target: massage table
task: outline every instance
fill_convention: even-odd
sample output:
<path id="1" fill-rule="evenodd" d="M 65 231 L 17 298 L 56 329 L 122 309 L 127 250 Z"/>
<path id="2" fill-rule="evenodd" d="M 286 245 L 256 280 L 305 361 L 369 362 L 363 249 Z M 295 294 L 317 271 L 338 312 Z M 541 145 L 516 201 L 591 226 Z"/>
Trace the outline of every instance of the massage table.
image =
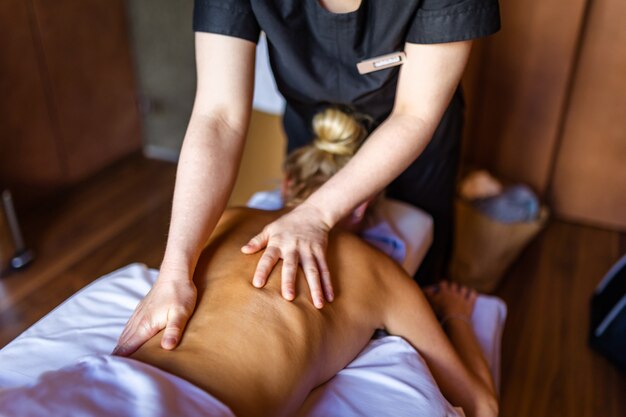
<path id="1" fill-rule="evenodd" d="M 137 263 L 132 264 L 99 278 L 75 294 L 24 332 L 0 351 L 0 400 L 3 389 L 34 384 L 41 375 L 86 360 L 102 363 L 116 360 L 110 355 L 124 326 L 138 303 L 150 289 L 157 277 L 158 271 Z M 372 340 L 354 361 L 321 388 L 314 391 L 315 400 L 302 415 L 313 416 L 416 416 L 416 404 L 448 411 L 421 415 L 456 415 L 438 389 L 424 361 L 414 349 L 402 338 L 383 334 Z M 171 396 L 157 396 L 158 390 L 172 391 L 165 384 L 164 372 L 133 360 L 144 371 L 143 378 L 134 378 L 132 388 L 135 395 L 133 401 L 124 399 L 121 412 L 127 415 L 159 415 L 192 414 L 193 409 L 175 409 L 186 403 L 197 404 L 205 393 L 185 381 L 178 381 L 178 385 L 189 384 L 182 392 L 194 397 L 185 402 Z M 411 273 L 415 271 L 430 244 L 432 233 L 432 222 L 426 214 L 400 202 L 386 200 L 377 209 L 377 217 L 406 241 L 406 258 L 402 265 Z M 496 297 L 480 295 L 477 300 L 472 320 L 480 344 L 498 387 L 499 377 L 501 335 L 506 315 L 506 305 Z M 149 413 L 142 405 L 147 399 L 157 406 Z M 76 405 L 77 415 L 90 415 L 80 403 Z M 114 402 L 111 398 L 105 405 L 114 410 Z M 209 410 L 205 403 L 200 409 Z M 227 415 L 216 412 L 208 415 Z M 0 403 L 0 416 L 4 411 Z M 164 381 L 161 385 L 154 380 Z M 137 408 L 132 409 L 135 400 Z"/>

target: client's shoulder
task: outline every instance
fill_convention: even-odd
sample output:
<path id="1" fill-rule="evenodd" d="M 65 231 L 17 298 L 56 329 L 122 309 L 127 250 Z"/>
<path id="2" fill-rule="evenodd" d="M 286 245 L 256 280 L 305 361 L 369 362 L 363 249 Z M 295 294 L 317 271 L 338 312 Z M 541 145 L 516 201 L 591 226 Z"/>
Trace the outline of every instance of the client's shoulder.
<path id="1" fill-rule="evenodd" d="M 270 211 L 257 209 L 246 207 L 241 207 L 238 206 L 234 207 L 227 207 L 219 221 L 218 226 L 226 224 L 233 226 L 241 226 L 245 224 L 260 225 L 262 227 L 272 222 L 283 214 L 287 212 L 287 210 L 282 210 Z"/>
<path id="2" fill-rule="evenodd" d="M 333 229 L 329 236 L 328 252 L 328 256 L 335 258 L 335 262 L 340 262 L 344 264 L 349 264 L 352 268 L 367 269 L 368 275 L 377 276 L 387 276 L 391 274 L 403 274 L 404 271 L 398 263 L 386 254 L 366 241 L 361 237 L 355 233 L 338 229 Z"/>
<path id="3" fill-rule="evenodd" d="M 284 211 L 269 211 L 254 209 L 246 207 L 229 207 L 224 212 L 218 222 L 211 236 L 209 243 L 218 241 L 223 242 L 225 237 L 227 240 L 240 239 L 247 240 L 241 244 L 244 244 L 255 235 L 261 232 L 263 228 L 284 213 Z"/>
<path id="4" fill-rule="evenodd" d="M 227 218 L 240 216 L 255 217 L 275 218 L 288 211 L 287 209 L 275 210 L 265 210 L 247 207 L 245 206 L 228 206 L 224 211 L 222 217 Z"/>
<path id="5" fill-rule="evenodd" d="M 233 206 L 226 208 L 222 216 L 222 219 L 238 218 L 255 219 L 263 219 L 270 220 L 275 219 L 286 213 L 291 210 L 287 209 L 273 210 L 265 210 L 253 208 L 242 206 Z"/>

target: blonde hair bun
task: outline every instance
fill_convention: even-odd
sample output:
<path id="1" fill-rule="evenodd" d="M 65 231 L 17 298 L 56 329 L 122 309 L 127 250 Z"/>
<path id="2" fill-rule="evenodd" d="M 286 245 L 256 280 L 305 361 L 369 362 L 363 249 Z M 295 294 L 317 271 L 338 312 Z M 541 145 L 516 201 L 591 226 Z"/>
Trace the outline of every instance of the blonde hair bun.
<path id="1" fill-rule="evenodd" d="M 317 114 L 316 114 L 313 120 L 313 129 L 315 136 L 313 143 L 316 148 L 320 150 L 331 154 L 345 156 L 351 156 L 355 154 L 365 136 L 367 135 L 365 128 L 352 116 L 336 108 L 329 108 Z"/>
<path id="2" fill-rule="evenodd" d="M 284 171 L 289 183 L 284 195 L 286 206 L 293 206 L 299 204 L 344 166 L 357 151 L 367 135 L 366 129 L 355 115 L 346 113 L 336 108 L 329 108 L 315 115 L 312 125 L 315 136 L 312 144 L 297 149 L 288 155 L 284 164 Z"/>

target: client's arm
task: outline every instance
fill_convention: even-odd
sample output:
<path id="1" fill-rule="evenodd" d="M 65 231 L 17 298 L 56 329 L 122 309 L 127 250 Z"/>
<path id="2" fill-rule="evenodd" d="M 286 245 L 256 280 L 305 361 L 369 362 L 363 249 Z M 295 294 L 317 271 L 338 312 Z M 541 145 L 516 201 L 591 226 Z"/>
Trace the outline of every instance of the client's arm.
<path id="1" fill-rule="evenodd" d="M 397 278 L 388 280 L 385 297 L 387 301 L 384 321 L 386 329 L 391 333 L 403 337 L 412 344 L 424 358 L 443 394 L 455 406 L 460 406 L 468 416 L 494 416 L 498 414 L 498 406 L 496 397 L 492 388 L 467 368 L 449 341 L 438 322 L 429 304 L 419 287 L 411 278 L 398 268 Z"/>
<path id="2" fill-rule="evenodd" d="M 469 370 L 475 374 L 490 390 L 495 397 L 497 395 L 495 385 L 489 367 L 481 349 L 475 334 L 471 319 L 478 294 L 471 288 L 452 282 L 444 281 L 436 285 L 425 288 L 424 293 L 441 322 L 442 326 L 459 355 Z"/>

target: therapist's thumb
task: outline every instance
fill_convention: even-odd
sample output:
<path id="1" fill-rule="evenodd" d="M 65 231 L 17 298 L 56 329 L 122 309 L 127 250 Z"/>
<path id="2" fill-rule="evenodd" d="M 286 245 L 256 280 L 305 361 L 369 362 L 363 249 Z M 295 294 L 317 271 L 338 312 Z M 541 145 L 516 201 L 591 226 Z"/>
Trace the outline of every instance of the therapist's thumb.
<path id="1" fill-rule="evenodd" d="M 178 344 L 181 338 L 184 329 L 187 323 L 189 316 L 181 309 L 170 309 L 168 316 L 167 324 L 165 328 L 161 342 L 161 346 L 163 349 L 170 350 L 174 349 Z"/>
<path id="2" fill-rule="evenodd" d="M 260 233 L 254 237 L 245 245 L 240 250 L 245 254 L 252 254 L 257 252 L 264 248 L 267 245 L 268 239 L 266 231 L 265 230 Z"/>

